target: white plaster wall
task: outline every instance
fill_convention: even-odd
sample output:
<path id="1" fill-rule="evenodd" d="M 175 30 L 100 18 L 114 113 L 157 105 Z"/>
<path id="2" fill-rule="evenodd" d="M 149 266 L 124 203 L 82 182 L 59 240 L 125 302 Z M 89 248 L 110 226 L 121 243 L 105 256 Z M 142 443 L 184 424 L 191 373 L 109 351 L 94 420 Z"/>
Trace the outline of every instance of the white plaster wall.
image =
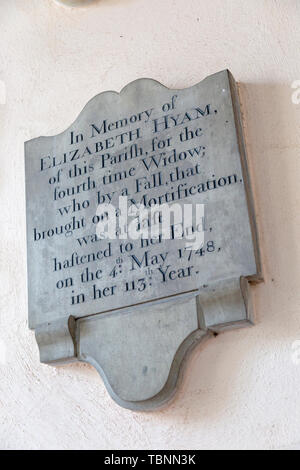
<path id="1" fill-rule="evenodd" d="M 5 449 L 82 449 L 239 448 L 296 448 L 300 440 L 300 366 L 293 361 L 292 343 L 300 340 L 299 237 L 299 210 L 300 104 L 292 104 L 292 82 L 300 79 L 299 49 L 300 43 L 300 2 L 294 0 L 100 0 L 95 6 L 84 9 L 72 9 L 59 6 L 52 0 L 0 0 L 0 224 L 1 228 L 0 243 L 1 282 L 0 299 L 0 448 Z M 91 366 L 75 365 L 54 369 L 39 363 L 38 350 L 33 333 L 27 329 L 27 313 L 23 142 L 34 137 L 59 133 L 73 121 L 86 102 L 97 93 L 109 89 L 119 90 L 128 82 L 140 77 L 152 77 L 171 87 L 186 87 L 213 73 L 228 67 L 241 85 L 249 155 L 255 192 L 256 208 L 264 265 L 265 283 L 252 289 L 257 312 L 257 323 L 254 328 L 224 333 L 195 351 L 190 361 L 185 382 L 173 403 L 163 411 L 140 414 L 119 408 L 109 397 L 99 376 Z"/>

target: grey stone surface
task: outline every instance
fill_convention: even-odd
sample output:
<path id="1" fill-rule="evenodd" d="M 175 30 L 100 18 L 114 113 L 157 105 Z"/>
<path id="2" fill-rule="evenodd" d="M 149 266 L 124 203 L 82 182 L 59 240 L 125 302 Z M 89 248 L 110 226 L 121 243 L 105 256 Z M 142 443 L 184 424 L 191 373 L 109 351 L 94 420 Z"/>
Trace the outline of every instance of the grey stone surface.
<path id="1" fill-rule="evenodd" d="M 134 402 L 145 401 L 157 395 L 165 387 L 173 361 L 179 346 L 194 332 L 199 329 L 196 305 L 196 297 L 191 299 L 165 303 L 125 313 L 105 314 L 79 320 L 79 350 L 80 358 L 90 362 L 95 365 L 109 385 L 111 395 L 116 397 L 125 402 Z"/>
<path id="2" fill-rule="evenodd" d="M 56 136 L 34 139 L 25 143 L 29 309 L 29 326 L 35 330 L 42 362 L 55 363 L 81 360 L 92 363 L 101 374 L 112 397 L 121 405 L 133 409 L 152 409 L 165 403 L 173 394 L 180 377 L 180 368 L 188 351 L 212 332 L 249 324 L 252 318 L 252 309 L 248 282 L 261 280 L 258 248 L 252 200 L 235 83 L 228 70 L 209 77 L 193 87 L 181 90 L 171 90 L 151 79 L 140 79 L 126 86 L 120 93 L 106 92 L 94 97 L 66 131 Z M 204 221 L 204 245 L 201 251 L 186 250 L 186 240 L 173 238 L 169 240 L 110 240 L 96 239 L 97 208 L 99 203 L 112 202 L 117 208 L 119 195 L 128 195 L 129 200 L 149 206 L 153 203 L 205 204 Z"/>

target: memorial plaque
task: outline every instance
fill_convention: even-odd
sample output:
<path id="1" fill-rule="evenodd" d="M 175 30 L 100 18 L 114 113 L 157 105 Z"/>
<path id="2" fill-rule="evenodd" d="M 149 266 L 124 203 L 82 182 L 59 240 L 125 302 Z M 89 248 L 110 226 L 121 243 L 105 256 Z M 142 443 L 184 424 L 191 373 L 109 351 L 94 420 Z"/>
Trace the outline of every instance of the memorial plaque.
<path id="1" fill-rule="evenodd" d="M 33 139 L 25 143 L 28 267 L 29 325 L 35 331 L 42 363 L 55 364 L 74 361 L 85 361 L 94 365 L 100 373 L 112 397 L 123 407 L 145 410 L 160 406 L 172 397 L 178 383 L 183 360 L 190 349 L 213 332 L 251 323 L 251 304 L 248 293 L 249 282 L 261 280 L 254 214 L 235 83 L 228 70 L 212 75 L 193 87 L 180 90 L 170 90 L 154 80 L 141 79 L 129 84 L 119 93 L 109 91 L 98 95 L 89 102 L 72 125 L 60 135 Z"/>

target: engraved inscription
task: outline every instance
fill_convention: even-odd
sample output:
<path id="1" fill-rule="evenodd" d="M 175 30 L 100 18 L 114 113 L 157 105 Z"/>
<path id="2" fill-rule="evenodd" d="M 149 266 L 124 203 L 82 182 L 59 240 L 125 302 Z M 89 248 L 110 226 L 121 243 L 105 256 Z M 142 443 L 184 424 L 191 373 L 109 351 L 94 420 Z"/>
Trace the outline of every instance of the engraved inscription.
<path id="1" fill-rule="evenodd" d="M 151 80 L 142 80 L 129 85 L 119 94 L 105 93 L 94 98 L 86 107 L 72 126 L 60 135 L 35 139 L 26 144 L 27 227 L 29 280 L 29 305 L 32 325 L 67 315 L 80 317 L 134 305 L 198 289 L 209 281 L 256 272 L 239 149 L 229 81 L 212 76 L 209 80 L 215 80 L 215 87 L 207 86 L 207 80 L 187 90 L 170 90 Z M 175 208 L 196 204 L 203 205 L 204 211 L 200 220 L 192 216 L 190 224 L 176 220 Z M 114 236 L 104 238 L 99 231 L 99 225 L 111 224 L 108 211 L 113 209 L 115 218 Z M 162 222 L 166 205 L 171 209 L 166 233 L 153 234 L 151 230 Z M 192 250 L 187 241 L 201 233 L 205 242 Z M 143 218 L 137 210 L 141 207 L 146 211 Z M 135 237 L 129 235 L 130 224 L 134 229 Z"/>

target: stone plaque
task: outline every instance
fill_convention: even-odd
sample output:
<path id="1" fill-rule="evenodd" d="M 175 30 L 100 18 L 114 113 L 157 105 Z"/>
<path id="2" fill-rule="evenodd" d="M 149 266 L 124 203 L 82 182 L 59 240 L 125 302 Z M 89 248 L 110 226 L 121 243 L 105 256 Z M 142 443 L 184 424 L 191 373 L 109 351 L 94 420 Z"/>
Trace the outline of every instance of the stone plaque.
<path id="1" fill-rule="evenodd" d="M 42 363 L 55 364 L 84 360 L 94 365 L 100 373 L 112 397 L 125 408 L 146 410 L 160 406 L 172 397 L 180 378 L 183 360 L 192 347 L 211 333 L 251 323 L 251 304 L 248 294 L 249 282 L 261 280 L 254 214 L 235 83 L 229 71 L 223 71 L 207 78 L 193 87 L 181 90 L 170 90 L 154 80 L 141 79 L 127 85 L 120 93 L 108 92 L 99 94 L 88 103 L 73 124 L 60 135 L 33 139 L 25 143 L 28 267 L 29 325 L 35 331 Z"/>

